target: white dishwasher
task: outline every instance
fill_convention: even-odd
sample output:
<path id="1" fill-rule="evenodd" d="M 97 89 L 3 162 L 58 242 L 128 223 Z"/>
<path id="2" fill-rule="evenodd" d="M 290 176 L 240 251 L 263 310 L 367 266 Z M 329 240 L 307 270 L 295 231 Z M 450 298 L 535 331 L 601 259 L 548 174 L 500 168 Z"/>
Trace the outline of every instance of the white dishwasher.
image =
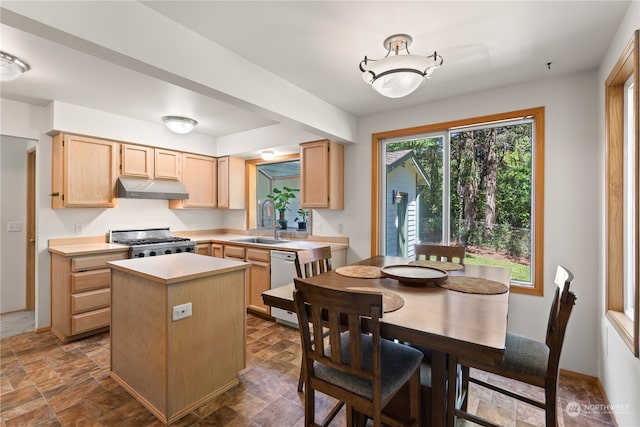
<path id="1" fill-rule="evenodd" d="M 295 265 L 295 260 L 296 256 L 295 252 L 272 250 L 270 251 L 271 261 L 271 288 L 287 285 L 293 282 L 294 277 L 297 277 Z M 298 323 L 296 313 L 273 307 L 271 309 L 271 315 L 275 318 L 277 322 L 287 324 L 287 325 L 297 327 Z"/>

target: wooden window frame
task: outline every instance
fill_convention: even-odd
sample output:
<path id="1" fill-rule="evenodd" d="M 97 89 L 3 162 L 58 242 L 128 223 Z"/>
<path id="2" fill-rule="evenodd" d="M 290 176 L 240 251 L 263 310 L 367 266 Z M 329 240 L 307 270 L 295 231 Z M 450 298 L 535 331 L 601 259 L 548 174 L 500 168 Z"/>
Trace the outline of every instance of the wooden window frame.
<path id="1" fill-rule="evenodd" d="M 252 229 L 257 227 L 257 209 L 255 204 L 257 195 L 256 185 L 257 167 L 265 164 L 286 162 L 287 161 L 300 160 L 300 153 L 291 153 L 293 154 L 282 155 L 268 161 L 261 158 L 249 159 L 245 161 L 245 192 L 246 198 L 245 202 L 246 210 L 246 221 L 245 226 L 246 230 Z M 311 229 L 307 231 L 311 234 Z"/>
<path id="2" fill-rule="evenodd" d="M 635 221 L 636 227 L 634 236 L 636 251 L 638 251 L 639 235 L 639 211 L 638 207 L 639 195 L 638 180 L 639 166 L 638 162 L 639 144 L 639 93 L 640 89 L 639 78 L 639 30 L 636 30 L 614 66 L 605 83 L 605 91 L 606 185 L 605 189 L 606 205 L 605 223 L 606 229 L 606 299 L 605 304 L 606 316 L 635 356 L 639 357 L 639 287 L 640 268 L 637 253 L 635 259 L 635 302 L 634 318 L 630 319 L 624 312 L 624 283 L 623 279 L 624 265 L 623 191 L 624 103 L 624 84 L 633 76 L 634 81 L 633 100 L 635 111 L 634 137 L 635 153 Z"/>
<path id="3" fill-rule="evenodd" d="M 379 211 L 380 199 L 380 164 L 381 166 L 380 147 L 383 140 L 393 138 L 444 131 L 448 131 L 453 128 L 483 123 L 509 120 L 524 117 L 532 117 L 535 121 L 536 130 L 533 151 L 534 197 L 533 225 L 534 253 L 532 253 L 532 286 L 524 286 L 517 283 L 512 283 L 510 290 L 512 292 L 540 296 L 544 295 L 544 259 L 543 255 L 544 241 L 544 137 L 545 133 L 544 112 L 544 107 L 527 109 L 490 115 L 452 121 L 409 128 L 388 131 L 372 134 L 372 171 L 371 214 L 371 256 L 378 255 L 380 250 L 380 223 L 381 215 Z"/>

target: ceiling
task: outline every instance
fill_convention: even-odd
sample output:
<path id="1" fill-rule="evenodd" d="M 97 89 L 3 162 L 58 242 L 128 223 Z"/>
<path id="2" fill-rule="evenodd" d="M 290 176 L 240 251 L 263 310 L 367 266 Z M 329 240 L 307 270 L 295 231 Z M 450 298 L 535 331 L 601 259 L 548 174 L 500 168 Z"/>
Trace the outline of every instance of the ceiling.
<path id="1" fill-rule="evenodd" d="M 141 2 L 147 13 L 167 18 L 291 83 L 310 95 L 336 107 L 347 115 L 356 117 L 573 72 L 597 68 L 630 1 L 468 1 L 385 1 L 378 2 L 358 1 L 149 1 Z M 33 68 L 16 81 L 2 83 L 0 90 L 3 98 L 43 105 L 55 100 L 158 123 L 160 116 L 170 114 L 186 115 L 200 121 L 196 132 L 219 137 L 275 124 L 280 119 L 259 109 L 245 108 L 231 97 L 213 90 L 196 90 L 109 60 L 109 56 L 97 49 L 78 48 L 62 36 L 48 41 L 31 21 L 16 26 L 10 1 L 3 1 L 0 30 L 2 49 L 26 60 Z M 357 66 L 365 55 L 376 60 L 386 55 L 382 43 L 387 35 L 405 32 L 413 37 L 412 54 L 429 55 L 435 50 L 444 57 L 444 65 L 416 92 L 402 99 L 387 99 L 376 93 L 363 82 Z M 207 52 L 191 51 L 185 46 L 194 61 L 207 58 Z M 117 28 L 127 20 L 117 23 L 107 22 L 117 38 Z M 101 17 L 91 16 L 93 22 Z"/>

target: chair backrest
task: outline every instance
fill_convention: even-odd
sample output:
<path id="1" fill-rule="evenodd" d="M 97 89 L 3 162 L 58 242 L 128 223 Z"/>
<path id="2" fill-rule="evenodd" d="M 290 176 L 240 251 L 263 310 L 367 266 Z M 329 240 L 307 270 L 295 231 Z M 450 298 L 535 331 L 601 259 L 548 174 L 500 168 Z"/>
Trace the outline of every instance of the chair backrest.
<path id="1" fill-rule="evenodd" d="M 332 270 L 331 261 L 331 250 L 330 246 L 323 247 L 305 250 L 297 252 L 295 262 L 296 270 L 298 278 L 307 278 Z"/>
<path id="2" fill-rule="evenodd" d="M 416 260 L 420 259 L 420 255 L 424 255 L 427 260 L 445 261 L 458 263 L 464 265 L 464 258 L 466 254 L 466 250 L 465 246 L 453 246 L 439 245 L 419 244 L 415 244 L 414 249 Z"/>
<path id="3" fill-rule="evenodd" d="M 547 377 L 557 376 L 559 367 L 559 359 L 563 344 L 566 328 L 572 309 L 575 304 L 576 296 L 570 289 L 574 277 L 572 273 L 564 267 L 559 265 L 556 272 L 555 279 L 556 288 L 548 320 L 546 339 L 545 343 L 550 348 L 547 371 Z"/>
<path id="4" fill-rule="evenodd" d="M 317 286 L 300 279 L 294 278 L 295 287 L 294 298 L 298 318 L 307 374 L 306 380 L 320 381 L 314 378 L 314 361 L 344 373 L 357 376 L 372 382 L 373 389 L 373 400 L 381 401 L 381 361 L 380 348 L 381 344 L 379 320 L 382 316 L 382 294 L 340 290 Z M 364 366 L 363 361 L 363 348 L 362 317 L 367 317 L 370 322 L 367 326 L 367 331 L 370 335 L 371 349 L 365 350 L 371 354 L 371 366 Z M 323 328 L 328 328 L 329 345 L 330 351 L 325 351 L 323 340 L 313 340 L 313 337 L 323 336 Z M 348 340 L 342 340 L 344 331 L 348 331 Z M 343 353 L 346 357 L 340 357 Z"/>

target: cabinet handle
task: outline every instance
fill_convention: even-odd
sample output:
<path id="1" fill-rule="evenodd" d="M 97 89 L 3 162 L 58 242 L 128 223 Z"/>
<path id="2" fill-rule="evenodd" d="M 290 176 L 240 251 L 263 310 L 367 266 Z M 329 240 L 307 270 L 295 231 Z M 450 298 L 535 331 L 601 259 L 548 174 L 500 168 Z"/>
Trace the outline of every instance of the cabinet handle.
<path id="1" fill-rule="evenodd" d="M 60 193 L 58 192 L 53 192 L 55 193 L 51 193 L 50 196 L 52 197 L 56 197 L 60 196 Z"/>

